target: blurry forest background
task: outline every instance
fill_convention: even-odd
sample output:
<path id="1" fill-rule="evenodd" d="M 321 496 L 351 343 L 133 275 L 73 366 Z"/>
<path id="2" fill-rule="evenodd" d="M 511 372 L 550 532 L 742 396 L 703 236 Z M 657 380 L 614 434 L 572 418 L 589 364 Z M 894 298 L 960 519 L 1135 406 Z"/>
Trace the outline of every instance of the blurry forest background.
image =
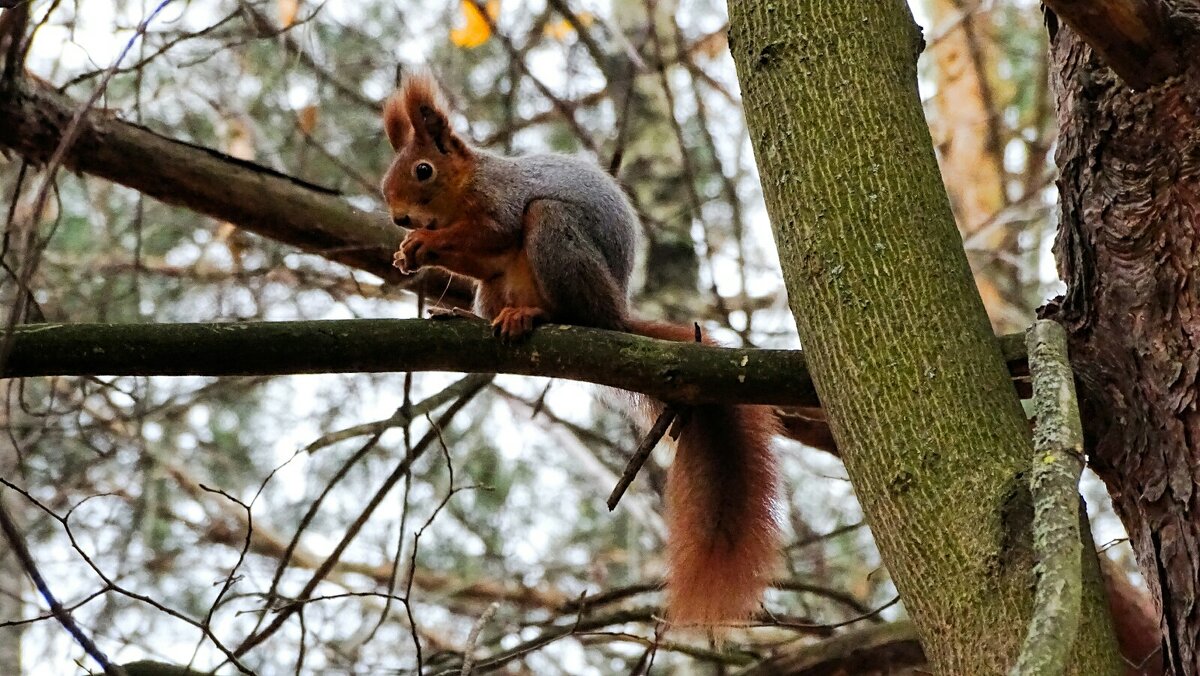
<path id="1" fill-rule="evenodd" d="M 661 449 L 614 513 L 603 502 L 640 435 L 614 397 L 584 385 L 536 378 L 395 374 L 254 378 L 42 378 L 0 382 L 0 475 L 12 484 L 3 494 L 49 584 L 114 662 L 153 659 L 210 670 L 255 629 L 298 609 L 241 662 L 259 674 L 457 672 L 468 645 L 484 664 L 507 673 L 632 674 L 653 659 L 655 673 L 733 673 L 772 655 L 904 616 L 891 587 L 837 457 L 784 439 L 778 442 L 786 473 L 784 571 L 765 604 L 778 621 L 732 633 L 732 651 L 716 652 L 703 638 L 675 633 L 657 640 L 663 527 L 658 504 L 669 453 Z M 717 0 L 526 0 L 318 3 L 302 0 L 187 2 L 30 0 L 26 74 L 81 104 L 103 86 L 96 108 L 167 137 L 210 148 L 337 192 L 361 210 L 379 210 L 376 184 L 390 157 L 377 114 L 401 67 L 429 64 L 458 110 L 457 128 L 483 146 L 515 153 L 550 150 L 593 154 L 606 167 L 614 161 L 645 222 L 634 304 L 643 315 L 696 322 L 726 344 L 797 348 L 727 48 L 725 4 Z M 0 286 L 6 320 L 24 296 L 19 322 L 151 322 L 413 317 L 441 299 L 437 287 L 419 297 L 402 284 L 154 199 L 95 176 L 58 170 L 39 214 L 43 170 L 10 153 L 0 158 L 6 224 Z M 980 290 L 998 334 L 1022 330 L 1045 299 L 1059 292 L 1049 249 L 1055 228 L 1054 127 L 1042 14 L 1033 0 L 911 0 L 927 42 L 920 85 L 943 174 Z M 0 560 L 0 665 L 5 673 L 79 673 L 92 663 L 56 623 L 8 550 Z M 291 606 L 404 455 L 423 442 L 428 447 L 300 604 Z M 1098 542 L 1119 566 L 1131 567 L 1101 487 L 1085 485 Z"/>

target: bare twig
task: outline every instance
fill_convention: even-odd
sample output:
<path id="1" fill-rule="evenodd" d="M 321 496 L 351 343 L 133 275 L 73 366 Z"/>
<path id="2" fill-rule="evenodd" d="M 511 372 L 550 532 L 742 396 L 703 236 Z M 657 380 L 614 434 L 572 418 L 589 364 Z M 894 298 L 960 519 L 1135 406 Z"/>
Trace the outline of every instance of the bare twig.
<path id="1" fill-rule="evenodd" d="M 622 497 L 648 458 L 653 449 L 663 437 L 668 428 L 678 415 L 676 409 L 670 406 L 665 406 L 652 427 L 635 451 L 618 482 L 607 499 L 607 506 L 610 511 L 614 510 Z"/>
<path id="2" fill-rule="evenodd" d="M 0 500 L 0 526 L 10 547 L 17 557 L 26 573 L 31 579 L 49 606 L 52 614 L 92 659 L 110 676 L 124 676 L 124 671 L 118 666 L 112 664 L 104 653 L 77 624 L 71 614 L 57 599 L 39 570 L 19 530 L 13 521 L 6 506 Z"/>
<path id="3" fill-rule="evenodd" d="M 765 625 L 804 630 L 818 629 L 823 630 L 832 630 L 874 618 L 884 611 L 900 602 L 900 597 L 896 595 L 893 599 L 873 609 L 846 620 L 834 623 L 822 623 L 787 621 L 778 621 Z"/>
<path id="4" fill-rule="evenodd" d="M 464 650 L 464 655 L 462 668 L 460 672 L 461 676 L 469 676 L 473 673 L 475 661 L 474 654 L 479 636 L 483 628 L 491 619 L 499 607 L 498 603 L 492 602 L 481 615 L 472 628 L 467 640 L 467 644 Z"/>
<path id="5" fill-rule="evenodd" d="M 650 19 L 647 24 L 649 43 L 666 105 L 666 117 L 673 131 L 679 155 L 680 165 L 691 222 L 699 224 L 702 232 L 703 255 L 710 271 L 710 291 L 713 302 L 728 326 L 729 310 L 717 287 L 717 276 L 714 261 L 716 250 L 703 209 L 703 203 L 697 184 L 697 172 L 693 162 L 694 154 L 688 144 L 682 125 L 677 117 L 676 102 L 655 20 L 657 0 L 646 0 L 646 10 Z"/>
<path id="6" fill-rule="evenodd" d="M 242 674 L 254 673 L 247 667 L 214 635 L 209 627 L 166 605 L 149 596 L 129 590 L 119 585 L 103 571 L 79 544 L 70 525 L 70 520 L 74 507 L 63 516 L 59 515 L 24 489 L 0 476 L 0 484 L 20 494 L 28 501 L 61 525 L 73 549 L 100 580 L 104 582 L 107 588 L 129 598 L 150 606 L 172 617 L 191 625 L 201 631 L 215 647 L 225 655 L 228 662 L 234 665 Z"/>
<path id="7" fill-rule="evenodd" d="M 740 676 L 777 676 L 781 674 L 809 674 L 900 673 L 929 674 L 928 665 L 914 626 L 907 620 L 856 629 L 816 643 L 798 642 L 778 647 L 769 658 L 740 673 Z"/>
<path id="8" fill-rule="evenodd" d="M 481 0 L 468 0 L 474 7 L 515 63 L 534 86 L 552 105 L 571 129 L 580 143 L 592 153 L 596 153 L 597 149 L 591 134 L 586 131 L 575 117 L 574 111 L 567 102 L 553 93 L 545 83 L 533 73 L 531 69 L 520 56 L 520 51 L 515 47 L 510 38 L 499 30 L 496 23 L 489 13 Z"/>
<path id="9" fill-rule="evenodd" d="M 451 405 L 439 419 L 436 425 L 414 446 L 413 451 L 404 458 L 384 481 L 356 519 L 348 528 L 339 542 L 296 597 L 296 601 L 281 609 L 272 622 L 265 628 L 248 636 L 233 652 L 239 657 L 263 642 L 280 628 L 294 612 L 298 610 L 337 563 L 341 555 L 349 545 L 396 483 L 407 474 L 411 466 L 437 437 L 437 429 L 447 424 L 487 383 L 483 383 L 467 392 Z"/>

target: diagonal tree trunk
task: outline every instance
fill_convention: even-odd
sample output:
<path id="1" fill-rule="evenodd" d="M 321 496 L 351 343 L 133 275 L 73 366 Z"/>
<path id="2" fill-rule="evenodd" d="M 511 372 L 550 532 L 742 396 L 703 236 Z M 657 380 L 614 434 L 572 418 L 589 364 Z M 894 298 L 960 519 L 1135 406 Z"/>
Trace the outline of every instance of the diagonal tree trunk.
<path id="1" fill-rule="evenodd" d="M 904 2 L 738 0 L 730 3 L 730 41 L 792 308 L 814 379 L 849 474 L 886 563 L 919 630 L 927 654 L 940 674 L 1001 674 L 1013 663 L 1030 619 L 1034 576 L 1023 475 L 1033 456 L 1024 415 L 1006 376 L 944 193 L 916 89 L 916 60 L 922 40 Z M 1120 671 L 1091 549 L 1084 550 L 1093 572 L 1084 595 L 1084 622 L 1070 661 L 1073 674 L 1106 674 Z"/>

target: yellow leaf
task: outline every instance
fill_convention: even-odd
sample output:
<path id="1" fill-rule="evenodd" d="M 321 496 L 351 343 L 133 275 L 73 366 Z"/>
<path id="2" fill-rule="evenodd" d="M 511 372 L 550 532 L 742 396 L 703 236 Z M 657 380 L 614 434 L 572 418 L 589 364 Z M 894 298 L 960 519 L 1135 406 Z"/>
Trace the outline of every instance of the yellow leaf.
<path id="1" fill-rule="evenodd" d="M 574 28 L 570 22 L 564 18 L 557 19 L 559 20 L 548 22 L 544 27 L 544 33 L 547 37 L 556 41 L 562 42 L 574 32 Z M 578 20 L 581 26 L 586 27 L 590 26 L 594 20 L 594 15 L 587 12 L 582 12 L 577 14 L 575 18 Z"/>
<path id="2" fill-rule="evenodd" d="M 462 27 L 451 29 L 450 38 L 454 45 L 465 48 L 473 48 L 483 44 L 491 37 L 491 30 L 488 18 L 494 23 L 499 13 L 500 0 L 488 0 L 485 7 L 487 18 L 481 13 L 473 0 L 463 0 L 461 4 L 465 22 Z"/>
<path id="3" fill-rule="evenodd" d="M 300 0 L 277 0 L 277 14 L 280 22 L 283 28 L 291 27 L 295 22 L 299 10 Z"/>

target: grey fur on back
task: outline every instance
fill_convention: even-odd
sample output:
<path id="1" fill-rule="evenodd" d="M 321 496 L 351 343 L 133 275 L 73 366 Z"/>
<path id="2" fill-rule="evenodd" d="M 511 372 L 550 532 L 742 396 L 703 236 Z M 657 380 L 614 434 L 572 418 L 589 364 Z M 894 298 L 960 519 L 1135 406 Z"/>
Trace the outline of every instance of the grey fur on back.
<path id="1" fill-rule="evenodd" d="M 578 207 L 577 213 L 586 214 L 578 224 L 579 233 L 596 247 L 605 260 L 622 293 L 626 295 L 634 263 L 635 247 L 639 233 L 638 218 L 629 200 L 616 181 L 591 160 L 558 154 L 541 154 L 513 157 L 505 157 L 475 148 L 479 161 L 473 181 L 473 189 L 487 201 L 489 214 L 502 229 L 521 230 L 524 212 L 531 202 L 541 199 L 562 201 Z"/>

